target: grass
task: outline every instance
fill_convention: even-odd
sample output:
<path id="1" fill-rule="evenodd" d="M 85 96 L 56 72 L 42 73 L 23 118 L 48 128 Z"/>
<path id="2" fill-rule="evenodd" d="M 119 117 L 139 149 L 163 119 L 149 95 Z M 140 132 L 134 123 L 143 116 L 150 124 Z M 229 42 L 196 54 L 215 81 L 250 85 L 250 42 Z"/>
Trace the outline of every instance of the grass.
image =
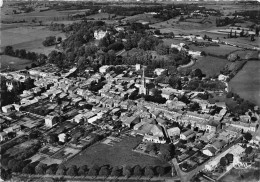
<path id="1" fill-rule="evenodd" d="M 55 49 L 55 46 L 47 47 L 43 47 L 42 43 L 48 35 L 49 36 L 53 36 L 65 38 L 64 34 L 57 31 L 52 31 L 48 30 L 48 28 L 44 26 L 21 26 L 23 27 L 12 28 L 1 31 L 1 47 L 5 46 L 10 45 L 14 47 L 14 49 L 24 49 L 28 51 L 33 51 L 39 53 L 49 54 L 51 51 Z"/>
<path id="2" fill-rule="evenodd" d="M 123 19 L 124 21 L 135 22 L 140 20 L 143 21 L 151 23 L 156 23 L 160 21 L 160 20 L 153 17 L 153 15 L 149 14 L 138 14 L 136 15 L 127 17 L 124 19 Z"/>
<path id="3" fill-rule="evenodd" d="M 146 165 L 155 166 L 160 165 L 164 166 L 168 166 L 168 164 L 161 161 L 159 159 L 148 156 L 132 151 L 133 148 L 141 142 L 142 138 L 140 137 L 128 137 L 123 139 L 121 142 L 117 143 L 113 146 L 110 146 L 102 143 L 98 143 L 86 149 L 78 155 L 71 160 L 65 163 L 66 166 L 75 165 L 79 166 L 86 165 L 90 166 L 94 164 L 101 165 L 106 165 L 108 164 L 112 166 L 116 166 L 129 165 L 134 166 L 138 164 L 141 166 L 148 166 Z"/>
<path id="4" fill-rule="evenodd" d="M 221 55 L 219 56 L 224 56 L 229 54 L 235 51 L 240 50 L 242 49 L 236 47 L 225 45 L 216 46 L 202 47 L 195 46 L 194 44 L 190 44 L 188 45 L 191 50 L 201 51 L 205 51 L 207 53 L 218 56 Z"/>
<path id="5" fill-rule="evenodd" d="M 197 69 L 198 68 L 202 70 L 202 72 L 208 76 L 212 76 L 216 74 L 219 74 L 220 70 L 222 70 L 223 69 L 225 65 L 229 63 L 228 60 L 224 59 L 222 59 L 210 56 L 205 56 L 207 57 L 198 57 L 198 59 L 196 63 L 190 68 L 195 69 Z"/>
<path id="6" fill-rule="evenodd" d="M 236 75 L 230 82 L 229 84 L 232 92 L 234 92 L 241 96 L 240 97 L 250 101 L 260 106 L 260 99 L 259 95 L 260 79 L 259 75 L 260 73 L 260 61 L 248 61 L 242 69 Z"/>
<path id="7" fill-rule="evenodd" d="M 27 66 L 30 67 L 32 62 L 29 60 L 13 57 L 5 55 L 0 55 L 0 66 L 1 70 L 3 70 L 7 68 L 9 65 L 9 67 L 14 69 L 16 70 L 23 69 Z"/>

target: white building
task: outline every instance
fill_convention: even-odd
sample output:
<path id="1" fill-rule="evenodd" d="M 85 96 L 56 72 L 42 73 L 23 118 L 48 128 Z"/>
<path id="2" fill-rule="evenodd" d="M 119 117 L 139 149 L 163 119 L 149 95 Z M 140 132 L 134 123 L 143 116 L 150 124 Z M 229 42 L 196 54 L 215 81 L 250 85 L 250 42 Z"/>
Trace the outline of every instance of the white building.
<path id="1" fill-rule="evenodd" d="M 105 37 L 108 32 L 106 31 L 100 30 L 99 32 L 97 29 L 94 33 L 94 35 L 95 39 L 99 40 Z"/>
<path id="2" fill-rule="evenodd" d="M 58 117 L 57 116 L 47 115 L 45 118 L 45 125 L 48 127 L 53 127 L 58 121 Z"/>
<path id="3" fill-rule="evenodd" d="M 159 76 L 166 71 L 166 69 L 158 68 L 157 67 L 154 71 L 154 73 L 158 76 Z"/>
<path id="4" fill-rule="evenodd" d="M 101 73 L 105 73 L 109 70 L 110 66 L 109 65 L 105 65 L 101 67 L 100 66 L 99 71 Z"/>
<path id="5" fill-rule="evenodd" d="M 2 111 L 5 113 L 7 113 L 13 110 L 14 109 L 13 105 L 7 105 L 2 107 Z"/>

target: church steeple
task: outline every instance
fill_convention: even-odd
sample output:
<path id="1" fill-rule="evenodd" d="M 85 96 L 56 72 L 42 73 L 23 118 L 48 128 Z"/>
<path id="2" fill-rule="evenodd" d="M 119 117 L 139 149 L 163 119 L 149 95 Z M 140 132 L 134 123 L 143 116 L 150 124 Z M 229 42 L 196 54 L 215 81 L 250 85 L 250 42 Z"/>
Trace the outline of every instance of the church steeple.
<path id="1" fill-rule="evenodd" d="M 139 94 L 143 94 L 147 95 L 146 83 L 145 78 L 144 70 L 144 66 L 141 67 L 143 67 L 143 71 L 141 80 L 141 84 L 139 88 Z"/>

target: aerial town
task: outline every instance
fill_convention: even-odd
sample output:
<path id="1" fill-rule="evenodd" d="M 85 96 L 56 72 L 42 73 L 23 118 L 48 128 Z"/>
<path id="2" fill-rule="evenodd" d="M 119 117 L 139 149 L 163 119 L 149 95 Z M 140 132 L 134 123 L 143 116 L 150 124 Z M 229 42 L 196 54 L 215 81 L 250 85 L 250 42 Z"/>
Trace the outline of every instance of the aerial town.
<path id="1" fill-rule="evenodd" d="M 143 2 L 137 7 L 125 1 L 109 4 L 82 2 L 23 2 L 15 1 L 11 3 L 5 2 L 1 9 L 6 10 L 2 21 L 1 69 L 0 156 L 1 181 L 170 181 L 192 182 L 207 181 L 248 181 L 256 182 L 260 180 L 260 126 L 259 91 L 260 81 L 258 77 L 260 59 L 259 14 L 249 13 L 254 11 L 235 11 L 227 16 L 222 11 L 212 8 L 215 4 L 185 4 L 169 2 L 159 6 L 157 2 Z M 237 1 L 237 8 L 260 5 L 253 1 L 249 4 Z M 49 12 L 57 14 L 51 16 L 44 14 L 44 20 L 39 18 L 41 13 Z M 197 22 L 207 30 L 201 30 L 196 24 Z M 193 31 L 188 27 L 189 23 L 193 25 Z M 57 18 L 64 15 L 62 21 Z M 65 10 L 72 14 L 65 15 Z M 38 17 L 35 13 L 38 7 Z M 246 79 L 248 73 L 250 78 Z"/>

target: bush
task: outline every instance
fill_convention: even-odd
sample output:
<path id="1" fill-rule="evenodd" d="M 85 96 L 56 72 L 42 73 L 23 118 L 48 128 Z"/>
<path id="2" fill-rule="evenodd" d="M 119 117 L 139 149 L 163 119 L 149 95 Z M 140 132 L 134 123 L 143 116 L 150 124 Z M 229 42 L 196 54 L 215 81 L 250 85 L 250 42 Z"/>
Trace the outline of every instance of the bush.
<path id="1" fill-rule="evenodd" d="M 86 165 L 84 165 L 80 167 L 78 173 L 78 175 L 83 176 L 87 175 L 86 174 L 87 169 L 88 169 Z"/>
<path id="2" fill-rule="evenodd" d="M 29 164 L 28 164 L 22 169 L 22 173 L 27 174 L 34 174 L 34 168 Z"/>
<path id="3" fill-rule="evenodd" d="M 73 165 L 71 166 L 70 167 L 66 173 L 67 175 L 72 176 L 76 176 L 78 174 L 77 171 L 78 173 L 77 168 L 75 165 Z"/>
<path id="4" fill-rule="evenodd" d="M 91 169 L 89 170 L 88 175 L 91 176 L 97 176 L 98 175 L 99 167 L 97 165 L 93 165 Z"/>
<path id="5" fill-rule="evenodd" d="M 137 164 L 134 168 L 133 174 L 136 176 L 141 176 L 142 174 L 142 170 L 140 166 L 138 165 Z"/>
<path id="6" fill-rule="evenodd" d="M 145 176 L 152 177 L 154 176 L 153 168 L 149 166 L 145 168 Z"/>
<path id="7" fill-rule="evenodd" d="M 123 175 L 128 178 L 129 177 L 131 176 L 131 167 L 129 166 L 124 166 L 123 169 Z"/>
<path id="8" fill-rule="evenodd" d="M 107 177 L 109 174 L 109 170 L 107 166 L 103 166 L 103 168 L 102 166 L 99 172 L 99 175 L 102 176 L 103 176 Z"/>
<path id="9" fill-rule="evenodd" d="M 159 175 L 157 176 L 161 176 L 165 174 L 165 171 L 164 167 L 161 166 L 157 166 L 155 170 L 157 171 L 155 172 Z"/>
<path id="10" fill-rule="evenodd" d="M 121 176 L 121 172 L 118 166 L 114 166 L 116 167 L 113 167 L 111 174 L 111 176 L 113 176 L 117 177 Z"/>

